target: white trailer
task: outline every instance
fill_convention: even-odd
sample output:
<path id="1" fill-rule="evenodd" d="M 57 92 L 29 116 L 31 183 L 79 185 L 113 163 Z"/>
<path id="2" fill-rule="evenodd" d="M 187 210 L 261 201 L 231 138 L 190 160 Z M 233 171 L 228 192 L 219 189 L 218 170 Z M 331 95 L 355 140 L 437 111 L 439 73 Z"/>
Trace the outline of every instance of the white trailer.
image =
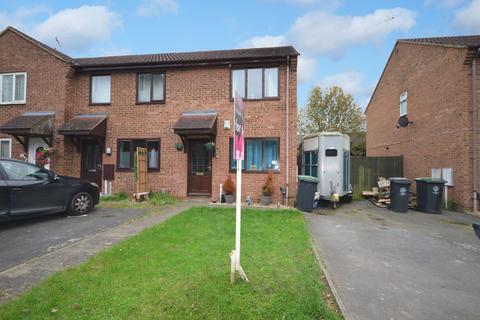
<path id="1" fill-rule="evenodd" d="M 349 136 L 338 132 L 322 132 L 320 133 L 307 135 L 303 138 L 302 147 L 302 161 L 301 174 L 317 177 L 319 181 L 317 185 L 317 195 L 319 199 L 331 201 L 334 205 L 341 200 L 350 201 L 352 196 L 352 189 L 350 179 L 350 140 Z"/>

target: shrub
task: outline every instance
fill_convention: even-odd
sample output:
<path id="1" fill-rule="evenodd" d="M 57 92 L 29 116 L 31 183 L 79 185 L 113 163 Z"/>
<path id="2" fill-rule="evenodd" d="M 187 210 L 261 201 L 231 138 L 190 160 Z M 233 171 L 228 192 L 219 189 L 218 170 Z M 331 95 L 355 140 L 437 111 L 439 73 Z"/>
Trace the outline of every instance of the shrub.
<path id="1" fill-rule="evenodd" d="M 225 194 L 228 195 L 232 195 L 235 193 L 236 189 L 236 187 L 232 179 L 231 175 L 228 175 L 228 177 L 225 181 L 223 185 L 223 189 Z"/>
<path id="2" fill-rule="evenodd" d="M 264 196 L 272 196 L 274 192 L 273 179 L 273 172 L 271 171 L 269 171 L 265 183 L 262 188 L 262 192 Z"/>

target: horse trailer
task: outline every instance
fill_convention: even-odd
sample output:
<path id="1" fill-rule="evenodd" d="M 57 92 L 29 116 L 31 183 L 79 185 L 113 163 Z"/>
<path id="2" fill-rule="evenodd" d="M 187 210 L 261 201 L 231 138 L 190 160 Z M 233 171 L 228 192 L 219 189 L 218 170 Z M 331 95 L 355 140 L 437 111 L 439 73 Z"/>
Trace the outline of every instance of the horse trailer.
<path id="1" fill-rule="evenodd" d="M 350 179 L 350 140 L 349 136 L 338 132 L 322 132 L 320 133 L 307 135 L 303 138 L 301 151 L 302 161 L 301 174 L 318 178 L 317 191 L 315 198 L 319 200 L 327 200 L 332 202 L 334 206 L 341 200 L 350 201 L 352 197 L 352 189 Z"/>

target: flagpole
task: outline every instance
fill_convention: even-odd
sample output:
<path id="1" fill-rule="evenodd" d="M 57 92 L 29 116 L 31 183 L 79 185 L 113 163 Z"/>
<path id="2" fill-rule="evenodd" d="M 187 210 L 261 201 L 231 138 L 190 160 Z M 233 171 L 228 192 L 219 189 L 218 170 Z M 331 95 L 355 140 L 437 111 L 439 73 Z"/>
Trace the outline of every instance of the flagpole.
<path id="1" fill-rule="evenodd" d="M 242 160 L 237 160 L 236 177 L 236 220 L 235 243 L 235 251 L 236 255 L 235 260 L 235 270 L 238 271 L 240 270 L 240 243 L 241 233 L 240 235 L 241 229 L 241 173 L 241 164 Z"/>
<path id="2" fill-rule="evenodd" d="M 235 249 L 230 253 L 231 263 L 231 274 L 230 276 L 232 284 L 235 280 L 235 275 L 237 271 L 243 281 L 249 282 L 249 281 L 240 264 L 241 240 L 241 201 L 242 179 L 242 162 L 244 151 L 243 120 L 243 102 L 236 91 L 234 101 L 234 156 L 237 165 L 236 172 L 236 212 L 235 243 Z M 238 112 L 238 118 L 236 117 Z"/>

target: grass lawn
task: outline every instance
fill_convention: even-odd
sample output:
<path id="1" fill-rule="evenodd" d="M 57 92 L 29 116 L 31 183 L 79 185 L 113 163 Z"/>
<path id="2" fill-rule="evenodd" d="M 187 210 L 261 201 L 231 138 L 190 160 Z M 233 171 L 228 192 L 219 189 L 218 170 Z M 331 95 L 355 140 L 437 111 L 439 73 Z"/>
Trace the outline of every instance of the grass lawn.
<path id="1" fill-rule="evenodd" d="M 173 206 L 178 203 L 178 199 L 169 194 L 165 193 L 149 193 L 149 201 L 135 202 L 132 201 L 130 196 L 125 193 L 119 193 L 109 196 L 101 197 L 98 207 L 111 208 L 143 208 L 147 209 L 151 213 L 155 213 L 164 208 Z"/>
<path id="2" fill-rule="evenodd" d="M 183 319 L 187 318 L 208 319 L 342 319 L 325 301 L 326 289 L 321 279 L 321 271 L 314 258 L 303 216 L 299 212 L 290 210 L 244 210 L 242 217 L 242 265 L 250 280 L 249 284 L 238 282 L 232 285 L 229 281 L 230 261 L 228 254 L 234 247 L 234 209 L 226 208 L 201 208 L 190 209 L 101 253 L 82 265 L 54 275 L 22 296 L 0 307 L 0 319 L 155 319 L 162 318 Z"/>

